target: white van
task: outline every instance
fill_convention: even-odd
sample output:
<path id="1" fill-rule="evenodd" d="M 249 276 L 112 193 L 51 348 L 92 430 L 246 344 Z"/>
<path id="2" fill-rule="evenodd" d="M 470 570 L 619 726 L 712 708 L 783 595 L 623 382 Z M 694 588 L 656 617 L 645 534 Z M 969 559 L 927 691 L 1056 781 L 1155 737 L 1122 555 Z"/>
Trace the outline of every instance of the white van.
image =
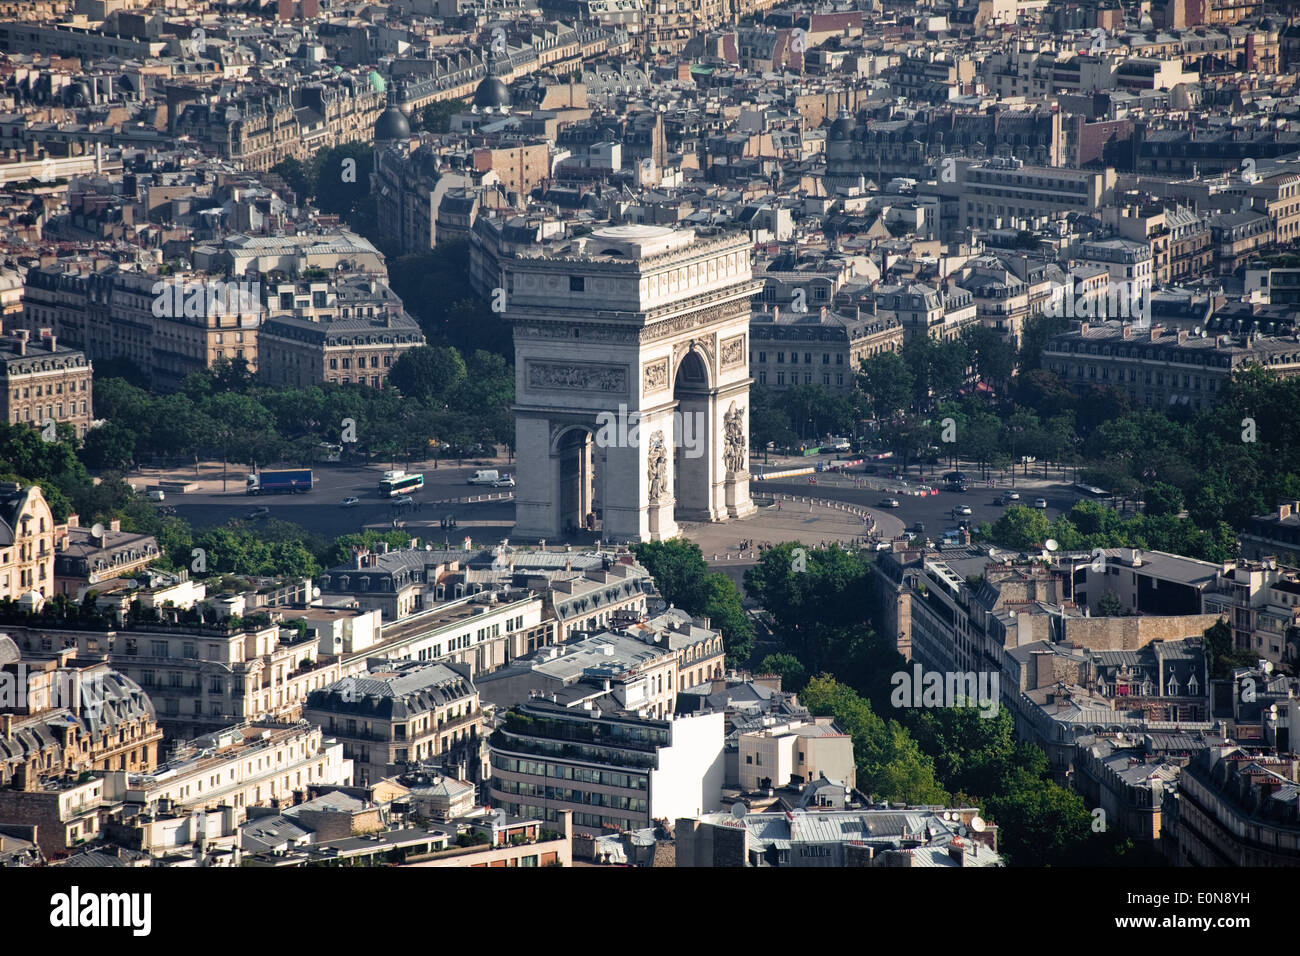
<path id="1" fill-rule="evenodd" d="M 165 494 L 163 490 L 159 489 L 155 489 L 147 491 L 147 498 L 152 501 L 161 502 L 165 500 Z"/>
<path id="2" fill-rule="evenodd" d="M 490 485 L 499 481 L 500 477 L 499 470 L 492 469 L 486 470 L 478 470 L 468 479 L 467 484 L 474 485 Z"/>

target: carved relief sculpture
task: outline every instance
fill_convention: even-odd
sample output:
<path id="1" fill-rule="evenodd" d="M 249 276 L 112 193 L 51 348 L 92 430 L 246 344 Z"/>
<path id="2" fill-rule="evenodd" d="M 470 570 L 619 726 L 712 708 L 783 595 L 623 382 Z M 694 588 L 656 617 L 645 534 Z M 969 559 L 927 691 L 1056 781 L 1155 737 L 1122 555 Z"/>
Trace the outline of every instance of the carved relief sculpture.
<path id="1" fill-rule="evenodd" d="M 745 435 L 744 420 L 745 416 L 743 406 L 739 410 L 733 401 L 724 417 L 724 464 L 729 472 L 736 473 L 745 469 L 747 439 Z"/>
<path id="2" fill-rule="evenodd" d="M 745 337 L 741 335 L 723 341 L 720 350 L 721 364 L 724 369 L 744 364 L 745 360 Z"/>
<path id="3" fill-rule="evenodd" d="M 667 481 L 667 455 L 664 443 L 664 431 L 656 431 L 651 435 L 648 453 L 648 466 L 647 475 L 649 484 L 648 501 L 655 502 L 660 501 L 666 491 Z"/>
<path id="4" fill-rule="evenodd" d="M 530 388 L 615 392 L 625 392 L 627 387 L 627 373 L 626 368 L 589 365 L 571 365 L 532 363 L 528 366 L 529 377 L 528 382 Z"/>
<path id="5" fill-rule="evenodd" d="M 644 365 L 643 382 L 643 394 L 647 394 L 664 389 L 668 387 L 668 363 L 666 359 L 661 359 Z"/>

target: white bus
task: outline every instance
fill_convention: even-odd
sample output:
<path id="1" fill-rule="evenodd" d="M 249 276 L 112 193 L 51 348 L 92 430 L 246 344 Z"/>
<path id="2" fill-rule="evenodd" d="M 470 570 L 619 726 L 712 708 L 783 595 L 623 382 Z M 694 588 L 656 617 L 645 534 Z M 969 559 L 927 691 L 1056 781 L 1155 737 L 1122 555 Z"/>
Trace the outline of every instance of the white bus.
<path id="1" fill-rule="evenodd" d="M 379 483 L 379 495 L 386 497 L 398 497 L 422 489 L 424 485 L 424 474 L 402 474 L 395 476 L 386 476 Z"/>

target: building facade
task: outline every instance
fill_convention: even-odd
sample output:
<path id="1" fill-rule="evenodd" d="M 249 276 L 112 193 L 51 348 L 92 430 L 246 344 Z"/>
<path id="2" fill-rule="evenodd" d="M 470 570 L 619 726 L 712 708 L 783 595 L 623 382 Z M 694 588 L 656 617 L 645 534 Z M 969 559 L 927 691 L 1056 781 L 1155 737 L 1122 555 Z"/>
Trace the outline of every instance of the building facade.
<path id="1" fill-rule="evenodd" d="M 92 365 L 82 351 L 59 345 L 57 337 L 50 328 L 42 328 L 38 338 L 32 338 L 28 329 L 17 329 L 0 339 L 0 419 L 11 424 L 25 423 L 40 428 L 51 422 L 68 424 L 77 439 L 83 439 L 93 419 Z"/>

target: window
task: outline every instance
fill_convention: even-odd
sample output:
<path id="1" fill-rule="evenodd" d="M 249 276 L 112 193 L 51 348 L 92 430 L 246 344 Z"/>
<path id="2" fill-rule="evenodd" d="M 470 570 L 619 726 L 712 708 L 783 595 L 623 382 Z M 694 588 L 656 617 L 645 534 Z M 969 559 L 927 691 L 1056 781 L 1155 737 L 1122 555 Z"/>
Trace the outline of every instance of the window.
<path id="1" fill-rule="evenodd" d="M 581 276 L 570 276 L 569 283 L 570 292 L 585 292 L 585 278 Z"/>

